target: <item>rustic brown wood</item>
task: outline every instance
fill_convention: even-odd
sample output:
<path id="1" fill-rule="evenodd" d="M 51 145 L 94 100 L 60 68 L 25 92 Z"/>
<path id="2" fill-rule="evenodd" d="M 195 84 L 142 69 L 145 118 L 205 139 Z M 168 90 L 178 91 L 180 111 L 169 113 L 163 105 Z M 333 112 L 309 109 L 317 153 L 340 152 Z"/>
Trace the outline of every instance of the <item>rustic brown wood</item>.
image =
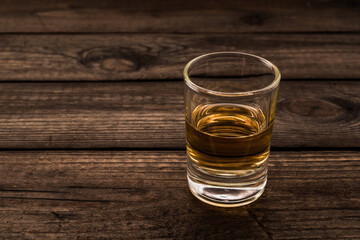
<path id="1" fill-rule="evenodd" d="M 228 50 L 249 52 L 260 55 L 274 62 L 280 68 L 284 79 L 360 79 L 360 34 L 333 34 L 329 35 L 319 34 L 230 34 L 183 35 L 173 34 L 168 35 L 160 34 L 131 34 L 121 35 L 117 34 L 93 35 L 84 34 L 76 35 L 27 35 L 7 34 L 1 35 L 0 48 L 0 80 L 65 80 L 85 80 L 164 79 L 181 79 L 184 66 L 189 60 L 199 55 L 210 52 Z"/>
<path id="2" fill-rule="evenodd" d="M 86 0 L 38 1 L 15 0 L 9 1 L 1 0 L 0 5 L 0 32 L 150 32 L 173 33 L 208 32 L 292 32 L 296 31 L 300 32 L 360 31 L 359 2 L 355 0 L 339 1 L 326 0 L 322 1 L 304 1 L 300 0 L 292 1 L 283 0 L 271 1 L 256 0 L 248 1 L 219 1 L 215 0 L 195 1 L 178 0 L 165 2 L 160 0 L 143 1 L 137 0 L 115 1 L 111 0 L 93 1 Z"/>
<path id="3" fill-rule="evenodd" d="M 126 0 L 122 1 L 108 0 L 46 0 L 0 0 L 0 239 L 299 239 L 360 239 L 360 151 L 349 151 L 360 146 L 360 1 L 307 0 L 198 1 Z M 213 51 L 243 51 L 263 56 L 278 65 L 285 80 L 281 83 L 269 167 L 269 179 L 265 194 L 256 202 L 248 206 L 232 209 L 215 208 L 202 203 L 192 196 L 186 186 L 185 140 L 182 71 L 184 64 L 194 57 Z M 300 147 L 325 149 L 329 151 L 289 151 Z"/>
<path id="4" fill-rule="evenodd" d="M 186 185 L 186 160 L 184 151 L 38 151 L 0 152 L 0 207 L 0 239 L 52 239 L 56 238 L 77 239 L 102 239 L 106 238 L 127 239 L 142 239 L 146 238 L 169 239 L 253 239 L 360 239 L 360 181 L 359 177 L 360 165 L 360 153 L 355 151 L 328 151 L 310 152 L 298 151 L 272 152 L 270 160 L 268 184 L 264 195 L 257 201 L 249 206 L 232 209 L 223 209 L 211 207 L 201 203 L 190 194 Z"/>
<path id="5" fill-rule="evenodd" d="M 111 148 L 119 147 L 126 148 L 185 148 L 185 142 L 183 91 L 183 82 L 71 82 L 66 83 L 0 83 L 0 123 L 1 129 L 0 148 Z M 280 84 L 280 89 L 272 145 L 274 147 L 360 147 L 360 81 L 285 81 Z"/>

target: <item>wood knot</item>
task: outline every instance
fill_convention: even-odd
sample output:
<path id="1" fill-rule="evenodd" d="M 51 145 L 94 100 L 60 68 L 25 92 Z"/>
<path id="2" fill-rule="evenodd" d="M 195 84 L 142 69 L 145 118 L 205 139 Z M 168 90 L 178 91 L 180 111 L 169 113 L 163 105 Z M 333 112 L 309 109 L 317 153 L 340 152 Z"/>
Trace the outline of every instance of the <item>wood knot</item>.
<path id="1" fill-rule="evenodd" d="M 346 114 L 346 110 L 340 105 L 335 102 L 328 99 L 300 98 L 296 99 L 285 99 L 281 101 L 277 104 L 278 108 L 284 112 L 289 114 L 293 114 L 297 115 L 297 117 L 303 119 L 301 120 L 311 119 L 311 122 L 315 118 L 321 121 L 334 121 L 340 118 L 345 114 Z"/>
<path id="2" fill-rule="evenodd" d="M 136 69 L 136 64 L 133 62 L 127 59 L 112 58 L 108 58 L 104 60 L 103 59 L 102 65 L 103 69 L 115 71 L 121 71 L 128 72 L 132 71 Z"/>
<path id="3" fill-rule="evenodd" d="M 79 58 L 80 63 L 88 68 L 105 70 L 106 71 L 129 72 L 134 72 L 153 64 L 157 58 L 147 53 L 142 53 L 130 48 L 118 47 L 98 47 L 84 50 L 79 53 Z"/>
<path id="4" fill-rule="evenodd" d="M 253 13 L 251 14 L 250 14 L 240 17 L 240 21 L 248 25 L 253 26 L 259 26 L 264 25 L 265 20 L 266 20 L 270 17 L 263 13 Z"/>

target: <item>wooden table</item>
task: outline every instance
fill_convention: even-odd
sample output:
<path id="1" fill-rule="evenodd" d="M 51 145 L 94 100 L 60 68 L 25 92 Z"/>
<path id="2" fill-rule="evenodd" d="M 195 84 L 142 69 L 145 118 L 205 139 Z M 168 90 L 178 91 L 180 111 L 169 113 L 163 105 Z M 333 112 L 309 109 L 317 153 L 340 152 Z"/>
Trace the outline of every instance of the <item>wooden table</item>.
<path id="1" fill-rule="evenodd" d="M 0 127 L 0 239 L 317 239 L 360 239 L 360 1 L 301 0 L 253 1 L 168 1 L 154 0 L 50 1 L 0 0 Z M 272 144 L 268 184 L 264 195 L 253 204 L 241 208 L 225 209 L 208 206 L 195 199 L 187 189 L 184 128 L 182 70 L 186 62 L 200 54 L 223 50 L 244 51 L 260 55 L 273 61 L 282 70 L 283 78 L 281 83 Z"/>

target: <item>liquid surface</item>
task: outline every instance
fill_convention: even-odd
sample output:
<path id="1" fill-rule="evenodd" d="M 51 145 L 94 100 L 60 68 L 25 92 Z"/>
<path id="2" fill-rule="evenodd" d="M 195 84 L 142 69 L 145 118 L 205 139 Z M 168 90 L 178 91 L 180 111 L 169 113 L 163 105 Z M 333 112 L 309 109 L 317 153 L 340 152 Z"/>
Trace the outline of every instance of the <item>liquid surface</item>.
<path id="1" fill-rule="evenodd" d="M 214 174 L 245 174 L 256 170 L 266 163 L 269 153 L 272 128 L 272 120 L 268 125 L 261 109 L 255 107 L 237 104 L 207 104 L 196 107 L 192 113 L 190 119 L 186 119 L 187 148 L 189 159 L 198 169 Z"/>

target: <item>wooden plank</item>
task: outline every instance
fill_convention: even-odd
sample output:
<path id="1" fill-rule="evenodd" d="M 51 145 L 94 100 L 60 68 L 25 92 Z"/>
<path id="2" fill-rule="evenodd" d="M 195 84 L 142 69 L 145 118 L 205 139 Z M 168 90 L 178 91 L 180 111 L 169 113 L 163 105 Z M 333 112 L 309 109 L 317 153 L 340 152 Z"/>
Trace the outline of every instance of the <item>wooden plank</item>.
<path id="1" fill-rule="evenodd" d="M 301 1 L 303 0 L 288 1 L 284 0 L 272 1 L 255 0 L 251 1 L 218 1 L 214 0 L 196 1 L 177 0 L 165 3 L 159 0 L 144 1 L 140 0 L 112 1 L 114 0 L 92 1 L 79 0 L 75 1 L 68 0 L 56 1 L 52 0 L 48 1 L 39 0 L 35 1 L 15 0 L 9 1 L 1 0 L 0 5 L 0 32 L 151 32 L 174 33 L 213 32 L 231 32 L 235 33 L 242 32 L 319 32 L 360 31 L 359 1 L 353 0 L 341 1 L 321 0 Z"/>
<path id="2" fill-rule="evenodd" d="M 360 239 L 360 180 L 358 176 L 360 169 L 360 153 L 355 151 L 324 151 L 314 152 L 298 151 L 272 152 L 269 164 L 269 179 L 264 195 L 254 203 L 245 207 L 230 209 L 224 209 L 207 206 L 194 198 L 187 189 L 186 180 L 186 159 L 184 151 L 16 151 L 12 152 L 0 152 L 0 172 L 2 177 L 0 181 L 0 239 L 37 239 L 41 238 L 102 239 L 106 238 L 125 239 L 224 239 L 236 239 L 240 236 L 245 239 Z"/>
<path id="3" fill-rule="evenodd" d="M 215 51 L 243 51 L 260 55 L 274 62 L 281 69 L 283 79 L 360 79 L 360 34 L 286 34 L 250 34 L 223 35 L 216 34 L 198 35 L 130 34 L 124 35 L 116 34 L 94 35 L 83 34 L 77 35 L 23 35 L 11 34 L 0 36 L 0 80 L 42 80 L 46 81 L 53 80 L 96 80 L 181 79 L 184 66 L 191 59 L 202 54 Z"/>
<path id="4" fill-rule="evenodd" d="M 108 82 L 4 83 L 0 83 L 0 123 L 1 129 L 0 148 L 6 148 L 148 148 L 185 148 L 185 130 L 183 98 L 183 82 L 144 82 Z M 283 81 L 280 87 L 272 145 L 274 147 L 360 147 L 360 82 L 354 81 Z"/>

